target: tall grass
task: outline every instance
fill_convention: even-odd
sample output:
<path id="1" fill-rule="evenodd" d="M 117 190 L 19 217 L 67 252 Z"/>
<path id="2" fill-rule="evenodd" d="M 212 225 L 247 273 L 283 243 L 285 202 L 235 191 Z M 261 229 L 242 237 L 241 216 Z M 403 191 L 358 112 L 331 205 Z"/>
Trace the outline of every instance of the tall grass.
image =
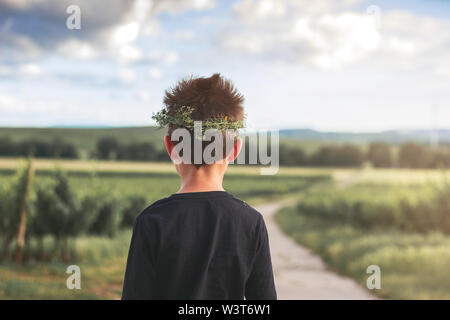
<path id="1" fill-rule="evenodd" d="M 450 237 L 437 232 L 425 234 L 415 233 L 407 233 L 392 229 L 388 230 L 366 230 L 350 225 L 336 224 L 335 222 L 299 213 L 295 208 L 286 208 L 276 214 L 275 218 L 283 230 L 297 241 L 321 256 L 330 267 L 340 273 L 354 278 L 361 286 L 366 287 L 366 281 L 369 276 L 366 272 L 368 265 L 379 265 L 381 272 L 381 289 L 371 291 L 382 298 L 401 299 L 450 299 L 450 278 L 448 274 L 450 267 Z"/>
<path id="2" fill-rule="evenodd" d="M 321 256 L 330 267 L 353 278 L 365 287 L 368 276 L 366 272 L 368 265 L 378 265 L 381 270 L 381 290 L 372 291 L 383 298 L 410 299 L 450 299 L 450 277 L 447 272 L 450 268 L 450 187 L 446 183 L 438 185 L 407 186 L 403 185 L 354 185 L 344 189 L 329 185 L 309 190 L 302 198 L 297 206 L 286 208 L 277 213 L 275 217 L 282 229 L 296 240 Z"/>
<path id="3" fill-rule="evenodd" d="M 297 206 L 298 211 L 304 215 L 318 218 L 328 221 L 332 221 L 338 224 L 348 224 L 362 228 L 393 228 L 405 231 L 418 232 L 424 232 L 439 231 L 450 235 L 450 184 L 442 185 L 427 185 L 411 187 L 390 185 L 355 185 L 343 190 L 331 189 L 327 191 L 317 192 L 307 195 Z"/>

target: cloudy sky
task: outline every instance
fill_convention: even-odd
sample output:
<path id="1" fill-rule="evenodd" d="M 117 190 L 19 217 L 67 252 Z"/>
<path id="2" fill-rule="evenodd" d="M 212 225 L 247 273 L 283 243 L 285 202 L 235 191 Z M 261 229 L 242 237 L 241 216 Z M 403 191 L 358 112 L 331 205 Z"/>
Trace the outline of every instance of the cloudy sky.
<path id="1" fill-rule="evenodd" d="M 190 74 L 206 76 L 219 72 L 233 81 L 246 98 L 245 105 L 250 128 L 310 128 L 322 130 L 363 131 L 441 127 L 450 127 L 450 0 L 380 0 L 375 2 L 359 0 L 238 0 L 232 1 L 200 0 L 0 0 L 0 126 L 106 125 L 111 126 L 152 125 L 151 114 L 161 108 L 164 91 L 179 79 Z M 67 29 L 67 7 L 77 5 L 81 12 L 81 29 Z"/>

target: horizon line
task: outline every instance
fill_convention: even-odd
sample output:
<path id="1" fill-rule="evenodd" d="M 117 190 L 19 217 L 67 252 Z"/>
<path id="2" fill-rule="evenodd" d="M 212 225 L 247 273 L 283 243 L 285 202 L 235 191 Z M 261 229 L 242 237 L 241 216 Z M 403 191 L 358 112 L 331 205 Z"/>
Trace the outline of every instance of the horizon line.
<path id="1" fill-rule="evenodd" d="M 398 128 L 375 130 L 366 131 L 360 130 L 351 130 L 353 129 L 344 130 L 316 129 L 309 127 L 287 127 L 283 128 L 273 128 L 269 130 L 289 131 L 302 130 L 307 131 L 311 131 L 320 133 L 355 134 L 368 134 L 379 133 L 396 132 L 400 133 L 404 132 L 406 133 L 410 132 L 425 131 L 429 132 L 436 131 L 450 131 L 450 128 L 422 128 L 418 127 L 414 128 Z M 59 125 L 37 126 L 28 126 L 24 125 L 12 126 L 1 126 L 0 124 L 0 129 L 118 129 L 141 128 L 153 128 L 157 129 L 160 127 L 153 125 L 99 125 Z M 260 129 L 253 129 L 249 131 L 262 130 Z"/>

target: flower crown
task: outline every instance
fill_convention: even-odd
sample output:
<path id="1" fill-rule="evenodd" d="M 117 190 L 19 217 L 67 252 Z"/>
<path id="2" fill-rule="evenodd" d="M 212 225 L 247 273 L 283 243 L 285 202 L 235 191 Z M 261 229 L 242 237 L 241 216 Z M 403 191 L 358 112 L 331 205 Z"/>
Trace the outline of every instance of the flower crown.
<path id="1" fill-rule="evenodd" d="M 189 130 L 194 130 L 194 122 L 197 121 L 192 118 L 192 114 L 195 108 L 188 106 L 181 106 L 172 114 L 170 114 L 167 108 L 165 108 L 155 114 L 152 115 L 152 119 L 161 127 L 170 126 L 178 128 L 185 128 Z M 237 130 L 245 127 L 244 120 L 240 120 L 234 121 L 228 119 L 228 115 L 223 117 L 215 118 L 206 120 L 202 120 L 202 133 L 209 129 L 216 129 L 220 131 L 233 130 Z"/>

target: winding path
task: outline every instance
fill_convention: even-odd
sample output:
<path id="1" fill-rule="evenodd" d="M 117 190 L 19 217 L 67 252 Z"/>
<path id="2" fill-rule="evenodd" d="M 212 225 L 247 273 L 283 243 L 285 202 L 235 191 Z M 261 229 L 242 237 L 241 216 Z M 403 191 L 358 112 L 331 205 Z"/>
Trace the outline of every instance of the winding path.
<path id="1" fill-rule="evenodd" d="M 274 213 L 284 205 L 281 202 L 259 205 L 255 208 L 263 215 L 268 230 L 272 259 L 274 273 L 278 297 L 278 299 L 292 300 L 297 299 L 337 299 L 342 300 L 353 299 L 357 300 L 370 299 L 378 299 L 365 289 L 361 287 L 353 280 L 349 278 L 341 276 L 327 269 L 321 258 L 311 252 L 307 249 L 301 246 L 282 232 L 276 223 L 273 218 Z"/>

